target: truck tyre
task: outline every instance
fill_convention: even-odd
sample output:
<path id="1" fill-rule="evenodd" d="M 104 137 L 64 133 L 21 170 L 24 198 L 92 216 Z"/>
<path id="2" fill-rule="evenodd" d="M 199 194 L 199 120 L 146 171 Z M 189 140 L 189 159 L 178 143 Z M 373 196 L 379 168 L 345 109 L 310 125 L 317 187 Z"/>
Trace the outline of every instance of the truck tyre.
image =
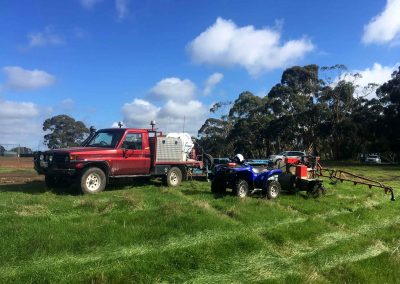
<path id="1" fill-rule="evenodd" d="M 234 190 L 234 194 L 239 197 L 243 198 L 247 196 L 249 192 L 249 188 L 248 184 L 245 180 L 241 179 L 239 179 L 235 184 Z"/>
<path id="2" fill-rule="evenodd" d="M 278 197 L 280 195 L 281 187 L 280 183 L 277 181 L 273 180 L 269 182 L 268 182 L 265 189 L 265 193 L 264 193 L 266 198 L 269 199 L 274 199 Z"/>
<path id="3" fill-rule="evenodd" d="M 90 167 L 85 170 L 82 174 L 80 180 L 80 186 L 83 193 L 88 194 L 92 194 L 100 192 L 104 190 L 106 186 L 106 176 L 104 172 L 100 169 L 96 167 Z"/>
<path id="4" fill-rule="evenodd" d="M 226 182 L 224 177 L 220 175 L 216 175 L 212 180 L 211 187 L 211 192 L 215 194 L 225 194 L 226 192 Z"/>
<path id="5" fill-rule="evenodd" d="M 166 180 L 166 182 L 167 186 L 174 187 L 179 186 L 182 180 L 182 174 L 181 170 L 177 167 L 171 167 L 167 173 Z"/>
<path id="6" fill-rule="evenodd" d="M 181 167 L 182 179 L 182 181 L 188 181 L 189 177 L 189 169 L 185 168 L 186 167 Z"/>
<path id="7" fill-rule="evenodd" d="M 58 186 L 59 184 L 59 180 L 56 176 L 52 175 L 45 175 L 45 182 L 46 186 L 50 188 L 54 188 Z"/>

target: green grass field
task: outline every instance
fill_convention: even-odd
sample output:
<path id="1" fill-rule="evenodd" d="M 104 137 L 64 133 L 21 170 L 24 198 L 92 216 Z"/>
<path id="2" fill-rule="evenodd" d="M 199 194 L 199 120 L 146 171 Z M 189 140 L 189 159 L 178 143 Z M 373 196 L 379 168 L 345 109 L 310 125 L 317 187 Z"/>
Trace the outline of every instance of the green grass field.
<path id="1" fill-rule="evenodd" d="M 210 183 L 198 181 L 188 181 L 176 189 L 165 188 L 157 180 L 146 183 L 137 181 L 135 185 L 112 187 L 105 193 L 89 196 L 54 193 L 46 189 L 43 182 L 37 181 L 21 185 L 14 184 L 0 185 L 1 196 L 0 201 L 0 283 L 40 282 L 89 282 L 93 283 L 114 282 L 133 282 L 138 283 L 161 282 L 216 283 L 276 282 L 305 283 L 396 283 L 400 278 L 400 201 L 391 202 L 388 195 L 384 195 L 382 190 L 347 183 L 332 185 L 327 182 L 328 194 L 318 199 L 308 198 L 306 194 L 284 195 L 272 201 L 256 198 L 239 199 L 232 196 L 216 198 L 209 192 Z M 341 168 L 382 180 L 400 190 L 400 167 L 361 166 L 341 166 Z"/>

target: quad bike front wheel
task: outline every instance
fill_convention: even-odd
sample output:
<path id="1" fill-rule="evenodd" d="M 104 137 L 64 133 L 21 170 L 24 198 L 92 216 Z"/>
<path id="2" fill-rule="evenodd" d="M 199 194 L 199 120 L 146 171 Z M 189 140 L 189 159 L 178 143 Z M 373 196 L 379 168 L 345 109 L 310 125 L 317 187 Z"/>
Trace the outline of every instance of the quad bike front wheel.
<path id="1" fill-rule="evenodd" d="M 234 194 L 239 197 L 242 198 L 246 197 L 249 193 L 249 187 L 248 183 L 244 180 L 242 179 L 240 179 L 236 182 L 234 190 Z"/>
<path id="2" fill-rule="evenodd" d="M 275 199 L 278 197 L 279 197 L 281 190 L 281 186 L 279 182 L 274 180 L 268 182 L 265 188 L 264 196 L 268 199 Z"/>

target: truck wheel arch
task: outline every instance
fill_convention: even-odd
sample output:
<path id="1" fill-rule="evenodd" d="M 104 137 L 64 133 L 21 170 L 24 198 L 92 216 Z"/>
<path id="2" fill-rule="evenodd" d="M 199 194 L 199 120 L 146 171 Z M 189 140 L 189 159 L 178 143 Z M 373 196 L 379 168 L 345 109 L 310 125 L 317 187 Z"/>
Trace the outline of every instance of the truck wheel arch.
<path id="1" fill-rule="evenodd" d="M 105 174 L 107 183 L 109 182 L 110 170 L 110 168 L 107 162 L 95 161 L 97 162 L 90 162 L 84 165 L 84 167 L 79 171 L 82 173 L 87 170 L 87 168 L 95 167 L 101 169 L 104 173 Z"/>

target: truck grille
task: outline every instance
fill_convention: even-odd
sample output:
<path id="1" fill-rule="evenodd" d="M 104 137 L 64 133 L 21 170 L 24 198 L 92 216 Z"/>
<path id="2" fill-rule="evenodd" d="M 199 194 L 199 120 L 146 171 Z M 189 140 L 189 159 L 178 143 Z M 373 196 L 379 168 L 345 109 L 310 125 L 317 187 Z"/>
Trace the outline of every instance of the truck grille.
<path id="1" fill-rule="evenodd" d="M 54 165 L 61 168 L 67 164 L 66 157 L 67 159 L 68 154 L 60 153 L 46 153 L 44 156 L 44 161 L 46 161 L 50 164 L 48 165 Z M 50 163 L 49 156 L 53 156 L 52 160 Z"/>
<path id="2" fill-rule="evenodd" d="M 53 163 L 55 163 L 57 165 L 62 165 L 66 164 L 66 159 L 67 155 L 65 154 L 55 154 L 53 157 Z"/>

